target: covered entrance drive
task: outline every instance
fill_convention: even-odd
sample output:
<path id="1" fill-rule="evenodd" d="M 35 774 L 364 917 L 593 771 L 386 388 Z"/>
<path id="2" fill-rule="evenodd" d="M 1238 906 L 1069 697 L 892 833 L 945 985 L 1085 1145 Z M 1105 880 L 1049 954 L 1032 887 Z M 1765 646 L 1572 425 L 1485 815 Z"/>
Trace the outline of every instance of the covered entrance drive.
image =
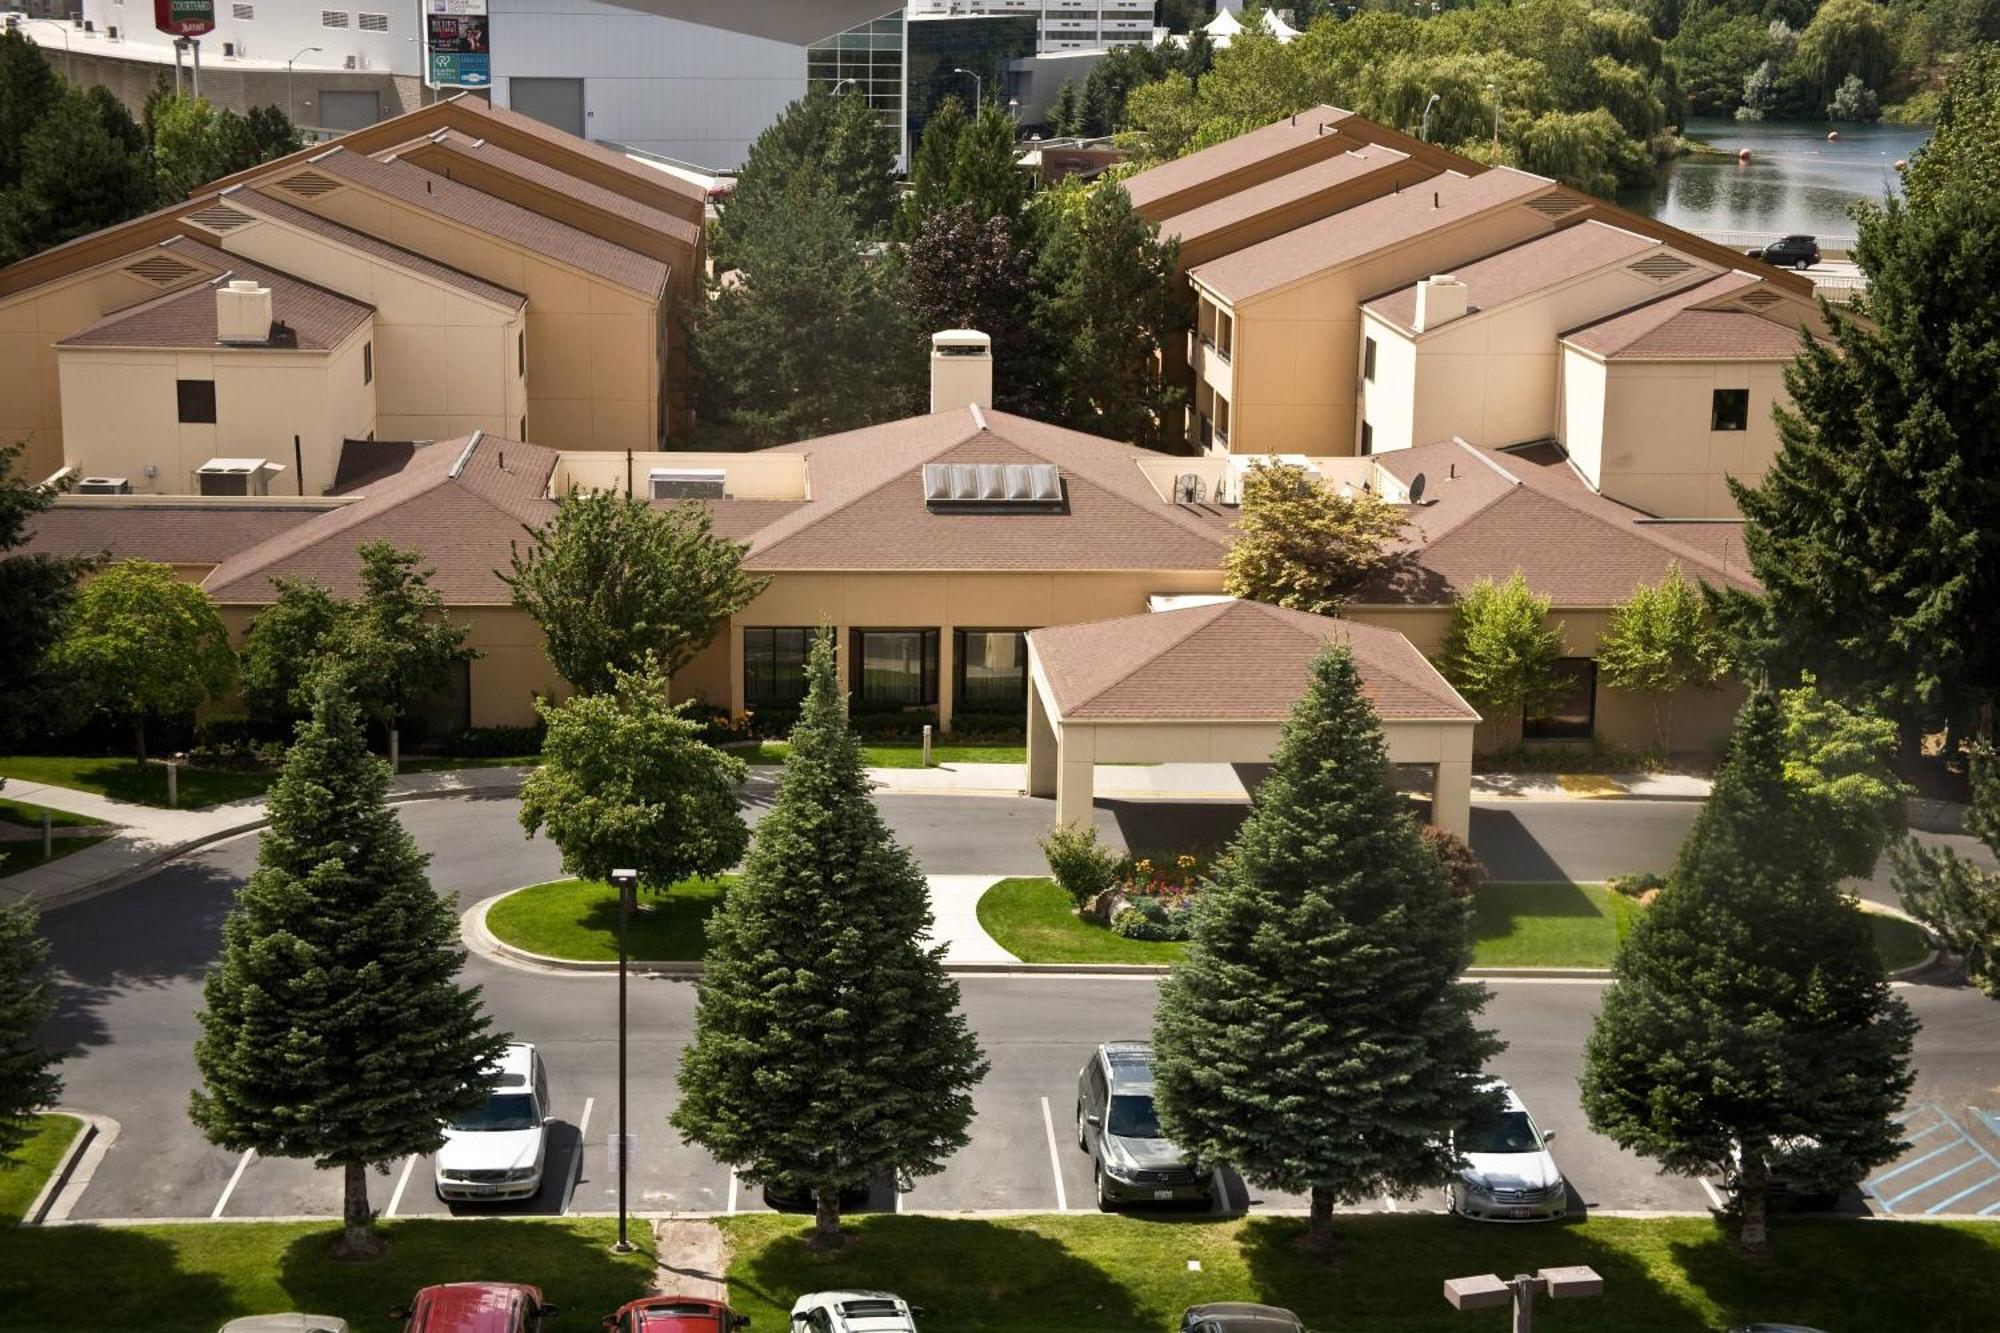
<path id="1" fill-rule="evenodd" d="M 1381 723 L 1391 763 L 1429 767 L 1432 773 L 1432 821 L 1462 838 L 1468 837 L 1473 734 L 1480 717 L 1406 638 L 1391 630 L 1244 601 L 1227 602 L 1033 631 L 1027 635 L 1030 679 L 1027 768 L 1029 794 L 1055 798 L 1057 822 L 1089 822 L 1096 765 L 1122 763 L 1267 763 L 1276 749 L 1282 723 L 1305 691 L 1311 663 L 1331 640 L 1349 648 Z"/>

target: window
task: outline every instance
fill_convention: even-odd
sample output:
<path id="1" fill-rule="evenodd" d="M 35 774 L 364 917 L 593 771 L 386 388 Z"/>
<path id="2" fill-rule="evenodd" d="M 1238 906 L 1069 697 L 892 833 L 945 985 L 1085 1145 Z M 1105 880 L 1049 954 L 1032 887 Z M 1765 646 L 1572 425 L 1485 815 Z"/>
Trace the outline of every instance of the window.
<path id="1" fill-rule="evenodd" d="M 237 21 L 252 21 L 255 17 L 255 4 L 235 3 L 232 7 L 232 16 Z"/>
<path id="2" fill-rule="evenodd" d="M 771 628 L 755 627 L 744 629 L 744 697 L 746 706 L 796 703 L 804 697 L 806 690 L 804 665 L 811 642 L 811 631 L 803 628 Z"/>
<path id="3" fill-rule="evenodd" d="M 524 414 L 519 420 L 519 434 L 518 438 L 524 442 L 528 441 L 528 419 Z"/>
<path id="4" fill-rule="evenodd" d="M 1554 674 L 1564 687 L 1563 692 L 1545 716 L 1523 719 L 1523 738 L 1529 740 L 1587 740 L 1593 736 L 1596 670 L 1593 658 L 1570 657 L 1557 660 Z"/>
<path id="5" fill-rule="evenodd" d="M 217 421 L 215 387 L 213 380 L 177 380 L 178 422 L 185 424 L 213 424 Z"/>
<path id="6" fill-rule="evenodd" d="M 387 14 L 362 12 L 357 15 L 359 30 L 371 32 L 387 32 L 389 28 L 389 19 Z"/>
<path id="7" fill-rule="evenodd" d="M 1025 635 L 1022 631 L 962 630 L 955 631 L 955 707 L 961 711 L 1015 711 L 1025 705 L 1027 682 Z"/>
<path id="8" fill-rule="evenodd" d="M 372 341 L 364 343 L 363 354 L 363 379 L 364 385 L 372 383 L 373 375 Z"/>
<path id="9" fill-rule="evenodd" d="M 525 379 L 525 330 L 520 330 L 517 334 L 517 375 Z"/>
<path id="10" fill-rule="evenodd" d="M 938 631 L 934 630 L 856 630 L 853 636 L 853 689 L 859 704 L 883 707 L 917 707 L 934 704 L 937 700 Z"/>
<path id="11" fill-rule="evenodd" d="M 1364 421 L 1361 426 L 1361 430 L 1359 452 L 1361 456 L 1372 456 L 1373 427 L 1371 423 Z"/>
<path id="12" fill-rule="evenodd" d="M 1747 389 L 1718 389 L 1713 392 L 1711 431 L 1743 431 L 1747 429 L 1749 393 Z"/>
<path id="13" fill-rule="evenodd" d="M 1377 359 L 1377 344 L 1375 339 L 1371 336 L 1364 339 L 1363 360 L 1363 375 L 1364 381 L 1371 383 L 1375 380 Z"/>

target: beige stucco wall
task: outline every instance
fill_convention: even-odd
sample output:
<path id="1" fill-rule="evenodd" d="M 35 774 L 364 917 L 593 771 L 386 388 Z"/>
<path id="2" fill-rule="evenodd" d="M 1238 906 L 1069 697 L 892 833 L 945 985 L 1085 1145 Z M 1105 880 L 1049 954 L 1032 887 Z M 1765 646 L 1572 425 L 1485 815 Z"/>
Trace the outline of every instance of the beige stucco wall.
<path id="1" fill-rule="evenodd" d="M 1565 348 L 1564 387 L 1578 398 L 1563 414 L 1565 441 L 1584 476 L 1604 495 L 1661 517 L 1734 517 L 1738 512 L 1723 480 L 1730 475 L 1749 483 L 1762 477 L 1780 447 L 1772 412 L 1776 404 L 1789 402 L 1783 383 L 1784 362 L 1598 360 L 1573 348 Z M 1712 392 L 1724 388 L 1749 389 L 1747 429 L 1737 432 L 1711 431 Z M 1592 411 L 1601 393 L 1602 412 Z"/>
<path id="2" fill-rule="evenodd" d="M 304 463 L 303 494 L 319 495 L 331 486 L 343 439 L 366 437 L 375 427 L 375 388 L 363 382 L 363 349 L 372 336 L 372 324 L 366 320 L 331 352 L 217 348 L 208 351 L 64 347 L 58 357 L 66 426 L 65 455 L 87 475 L 126 476 L 136 493 L 196 494 L 195 470 L 212 457 L 263 458 L 284 468 L 270 483 L 274 493 L 301 494 L 293 444 L 295 434 Z M 214 380 L 217 418 L 213 424 L 179 423 L 176 380 Z"/>
<path id="3" fill-rule="evenodd" d="M 633 493 L 642 496 L 648 493 L 648 476 L 653 469 L 696 470 L 721 469 L 724 473 L 728 498 L 750 500 L 804 500 L 807 496 L 806 456 L 802 453 L 767 453 L 640 452 L 568 451 L 559 456 L 550 489 L 557 496 L 573 490 L 627 490 L 628 467 Z"/>

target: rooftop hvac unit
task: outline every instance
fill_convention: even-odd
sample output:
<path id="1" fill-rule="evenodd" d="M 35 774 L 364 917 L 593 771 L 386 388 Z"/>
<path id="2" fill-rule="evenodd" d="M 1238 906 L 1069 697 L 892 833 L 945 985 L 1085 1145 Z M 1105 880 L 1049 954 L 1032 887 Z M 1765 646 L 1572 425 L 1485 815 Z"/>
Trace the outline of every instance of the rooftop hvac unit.
<path id="1" fill-rule="evenodd" d="M 132 488 L 128 479 L 120 477 L 85 477 L 79 481 L 75 488 L 77 494 L 132 494 Z"/>
<path id="2" fill-rule="evenodd" d="M 344 68 L 348 70 L 354 70 L 358 68 L 358 57 L 353 54 L 347 54 L 344 59 Z"/>
<path id="3" fill-rule="evenodd" d="M 726 497 L 726 475 L 723 469 L 652 469 L 648 473 L 650 498 L 655 500 L 678 499 L 721 499 Z"/>
<path id="4" fill-rule="evenodd" d="M 236 43 L 226 41 L 223 45 L 223 54 L 225 58 L 234 58 L 238 53 Z"/>
<path id="5" fill-rule="evenodd" d="M 120 40 L 120 30 L 118 26 L 114 25 L 109 25 L 106 30 L 108 39 L 113 40 Z"/>
<path id="6" fill-rule="evenodd" d="M 198 494 L 205 496 L 263 496 L 268 494 L 269 475 L 277 469 L 262 459 L 219 458 L 209 460 L 197 470 Z"/>
<path id="7" fill-rule="evenodd" d="M 1193 472 L 1178 474 L 1175 483 L 1175 498 L 1177 503 L 1186 504 L 1202 504 L 1206 498 L 1206 485 L 1200 474 Z"/>

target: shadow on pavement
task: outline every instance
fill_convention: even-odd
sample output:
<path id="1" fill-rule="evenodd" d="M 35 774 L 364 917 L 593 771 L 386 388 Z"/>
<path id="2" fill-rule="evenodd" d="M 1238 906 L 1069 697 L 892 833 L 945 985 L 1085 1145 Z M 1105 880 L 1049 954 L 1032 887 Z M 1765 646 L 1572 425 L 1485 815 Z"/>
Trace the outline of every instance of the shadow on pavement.
<path id="1" fill-rule="evenodd" d="M 1470 843 L 1474 852 L 1486 866 L 1490 877 L 1497 880 L 1538 881 L 1564 881 L 1570 877 L 1528 830 L 1514 812 L 1475 805 L 1471 810 Z"/>

